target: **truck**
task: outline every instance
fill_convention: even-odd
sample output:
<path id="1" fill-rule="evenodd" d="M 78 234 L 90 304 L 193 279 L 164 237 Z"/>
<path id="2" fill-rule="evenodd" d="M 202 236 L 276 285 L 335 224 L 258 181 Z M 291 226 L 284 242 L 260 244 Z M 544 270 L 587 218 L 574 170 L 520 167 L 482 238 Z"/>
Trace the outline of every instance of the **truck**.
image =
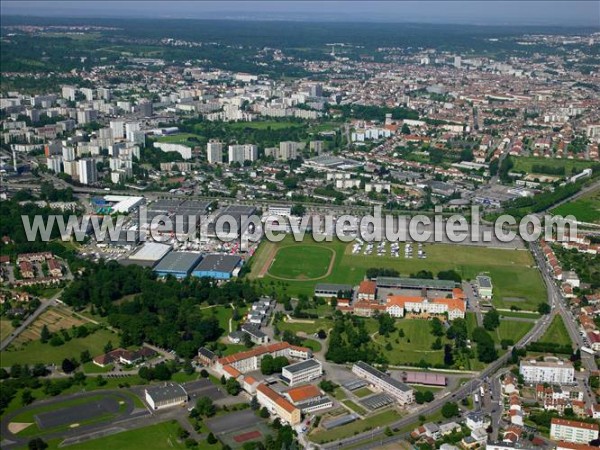
<path id="1" fill-rule="evenodd" d="M 474 394 L 474 403 L 477 403 L 475 404 L 479 403 L 479 396 L 478 394 Z"/>

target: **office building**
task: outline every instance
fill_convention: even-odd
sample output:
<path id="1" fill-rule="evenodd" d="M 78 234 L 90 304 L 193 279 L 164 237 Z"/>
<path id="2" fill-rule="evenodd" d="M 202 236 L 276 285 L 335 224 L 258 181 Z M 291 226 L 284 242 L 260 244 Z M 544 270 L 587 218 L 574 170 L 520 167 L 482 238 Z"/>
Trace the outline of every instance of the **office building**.
<path id="1" fill-rule="evenodd" d="M 412 388 L 398 380 L 397 380 L 375 368 L 361 361 L 359 361 L 352 366 L 352 372 L 364 379 L 376 388 L 392 396 L 402 405 L 410 404 L 414 402 L 414 392 Z"/>
<path id="2" fill-rule="evenodd" d="M 287 366 L 282 369 L 282 377 L 291 387 L 302 383 L 307 383 L 322 376 L 323 372 L 322 366 L 320 362 L 314 359 L 310 359 L 293 364 Z"/>

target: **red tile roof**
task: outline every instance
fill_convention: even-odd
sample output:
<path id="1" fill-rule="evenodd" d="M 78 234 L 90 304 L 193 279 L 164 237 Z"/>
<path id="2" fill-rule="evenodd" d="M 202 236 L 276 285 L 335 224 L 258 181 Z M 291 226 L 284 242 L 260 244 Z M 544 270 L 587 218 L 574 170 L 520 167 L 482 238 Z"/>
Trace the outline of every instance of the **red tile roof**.
<path id="1" fill-rule="evenodd" d="M 600 426 L 597 424 L 583 422 L 557 418 L 552 418 L 551 424 L 558 425 L 566 426 L 590 430 L 599 430 Z"/>
<path id="2" fill-rule="evenodd" d="M 284 398 L 276 392 L 264 384 L 257 385 L 257 390 L 267 397 L 272 401 L 285 410 L 290 413 L 293 413 L 297 408 Z"/>
<path id="3" fill-rule="evenodd" d="M 312 385 L 308 385 L 306 386 L 301 386 L 296 388 L 290 389 L 287 393 L 293 403 L 297 403 L 311 398 L 318 397 L 322 394 L 316 386 Z"/>

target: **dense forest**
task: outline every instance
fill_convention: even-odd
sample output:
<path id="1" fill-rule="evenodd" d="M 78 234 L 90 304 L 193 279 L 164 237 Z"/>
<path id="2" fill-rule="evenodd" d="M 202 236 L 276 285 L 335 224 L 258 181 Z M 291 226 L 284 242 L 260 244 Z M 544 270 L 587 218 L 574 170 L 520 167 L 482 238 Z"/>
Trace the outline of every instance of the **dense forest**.
<path id="1" fill-rule="evenodd" d="M 239 306 L 258 299 L 258 294 L 252 285 L 243 281 L 233 281 L 220 286 L 208 279 L 189 278 L 179 281 L 174 278 L 159 281 L 151 270 L 134 265 L 123 266 L 113 261 L 106 263 L 90 264 L 65 290 L 62 297 L 63 301 L 78 310 L 88 306 L 96 313 L 107 317 L 109 324 L 121 330 L 121 346 L 139 345 L 146 341 L 164 348 L 175 349 L 181 357 L 193 357 L 199 347 L 220 337 L 226 330 L 220 330 L 218 320 L 209 312 L 204 312 L 197 307 L 202 303 L 226 305 L 230 303 Z M 127 295 L 130 300 L 115 303 Z"/>

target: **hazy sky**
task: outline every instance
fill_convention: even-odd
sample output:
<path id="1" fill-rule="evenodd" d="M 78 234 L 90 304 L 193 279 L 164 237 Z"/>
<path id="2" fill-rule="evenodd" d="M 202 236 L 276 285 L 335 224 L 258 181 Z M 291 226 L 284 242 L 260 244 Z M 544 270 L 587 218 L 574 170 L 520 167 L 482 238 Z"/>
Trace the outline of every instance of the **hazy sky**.
<path id="1" fill-rule="evenodd" d="M 39 1 L 19 1 L 1 0 L 0 12 L 4 15 L 24 15 L 54 17 L 134 17 L 269 20 L 407 22 L 462 23 L 468 24 L 519 25 L 527 24 L 576 26 L 581 25 L 600 27 L 600 1 L 549 1 L 545 0 L 529 1 L 495 1 L 491 0 L 447 1 L 422 0 L 418 1 L 297 1 L 286 0 L 254 1 L 122 1 L 115 0 L 101 1 L 86 0 L 62 1 L 43 0 Z"/>

